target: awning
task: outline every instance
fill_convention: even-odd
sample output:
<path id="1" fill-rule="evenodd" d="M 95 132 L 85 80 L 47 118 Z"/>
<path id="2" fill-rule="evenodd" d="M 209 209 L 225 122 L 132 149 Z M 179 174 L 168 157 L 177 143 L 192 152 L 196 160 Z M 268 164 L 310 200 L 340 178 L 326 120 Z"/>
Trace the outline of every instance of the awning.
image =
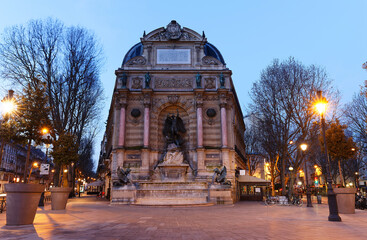
<path id="1" fill-rule="evenodd" d="M 97 181 L 90 183 L 87 184 L 88 188 L 90 186 L 102 186 L 104 183 L 104 181 L 98 180 Z"/>
<path id="2" fill-rule="evenodd" d="M 270 184 L 270 181 L 268 180 L 263 179 L 252 176 L 246 175 L 240 175 L 238 178 L 238 182 L 247 183 L 256 183 L 266 185 Z"/>

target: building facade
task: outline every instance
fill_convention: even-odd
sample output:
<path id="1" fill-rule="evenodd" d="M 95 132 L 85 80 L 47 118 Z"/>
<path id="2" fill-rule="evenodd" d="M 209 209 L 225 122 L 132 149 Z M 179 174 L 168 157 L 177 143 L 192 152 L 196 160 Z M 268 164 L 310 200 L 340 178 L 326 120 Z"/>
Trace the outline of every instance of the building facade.
<path id="1" fill-rule="evenodd" d="M 245 127 L 241 110 L 233 83 L 231 70 L 227 68 L 223 57 L 218 49 L 208 41 L 204 33 L 200 34 L 188 28 L 182 27 L 175 21 L 171 21 L 166 28 L 162 27 L 142 36 L 139 42 L 128 51 L 123 60 L 122 66 L 115 71 L 116 77 L 115 87 L 109 114 L 105 136 L 102 145 L 100 164 L 108 167 L 110 171 L 111 181 L 107 188 L 111 189 L 112 201 L 119 201 L 115 193 L 122 189 L 111 185 L 118 180 L 119 170 L 129 168 L 132 181 L 141 184 L 136 188 L 135 202 L 139 202 L 139 197 L 143 195 L 144 186 L 148 188 L 146 184 L 161 181 L 166 182 L 161 175 L 163 170 L 160 166 L 179 159 L 178 165 L 188 165 L 187 169 L 183 173 L 179 171 L 165 173 L 166 177 L 171 174 L 185 175 L 184 179 L 176 179 L 176 182 L 195 183 L 202 183 L 203 188 L 210 188 L 215 168 L 221 171 L 226 168 L 225 178 L 232 184 L 222 189 L 230 190 L 230 201 L 236 201 L 236 183 L 235 172 L 237 168 L 245 169 L 245 147 L 243 139 Z M 207 196 L 207 202 L 211 198 Z M 105 171 L 104 176 L 108 176 Z"/>

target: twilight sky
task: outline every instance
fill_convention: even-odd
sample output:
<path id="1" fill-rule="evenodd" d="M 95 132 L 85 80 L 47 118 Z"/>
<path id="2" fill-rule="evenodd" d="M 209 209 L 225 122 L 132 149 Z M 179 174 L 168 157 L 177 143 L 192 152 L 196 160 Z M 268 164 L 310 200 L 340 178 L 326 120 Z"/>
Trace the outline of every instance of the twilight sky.
<path id="1" fill-rule="evenodd" d="M 367 71 L 360 66 L 367 61 L 367 1 L 363 0 L 346 1 L 342 0 L 307 1 L 281 0 L 277 1 L 269 0 L 250 1 L 240 0 L 225 1 L 213 0 L 158 1 L 140 0 L 68 0 L 58 1 L 36 0 L 3 0 L 0 4 L 0 35 L 7 26 L 25 23 L 31 19 L 42 19 L 48 17 L 58 18 L 66 25 L 79 25 L 93 31 L 103 46 L 105 62 L 101 77 L 105 92 L 105 106 L 101 121 L 101 133 L 108 113 L 115 79 L 114 72 L 121 65 L 124 55 L 135 43 L 139 42 L 144 30 L 148 32 L 160 27 L 165 27 L 173 18 L 183 27 L 188 27 L 200 33 L 204 31 L 209 42 L 216 46 L 222 54 L 229 69 L 233 71 L 233 79 L 242 108 L 250 102 L 248 95 L 254 81 L 259 80 L 260 72 L 276 58 L 283 60 L 292 56 L 306 65 L 315 64 L 324 67 L 342 95 L 341 103 L 351 102 L 354 93 L 358 92 L 360 87 L 367 78 Z M 7 87 L 0 77 L 0 98 L 4 97 Z M 96 153 L 99 153 L 99 143 L 102 139 L 102 132 L 96 142 Z"/>

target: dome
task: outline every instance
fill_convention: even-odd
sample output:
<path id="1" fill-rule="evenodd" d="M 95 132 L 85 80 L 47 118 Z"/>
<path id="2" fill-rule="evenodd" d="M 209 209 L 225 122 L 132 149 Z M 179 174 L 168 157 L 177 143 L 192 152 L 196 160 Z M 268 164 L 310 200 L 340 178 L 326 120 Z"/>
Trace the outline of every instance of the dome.
<path id="1" fill-rule="evenodd" d="M 215 46 L 208 42 L 204 44 L 204 52 L 205 56 L 208 56 L 213 57 L 220 61 L 223 65 L 225 65 L 225 61 L 220 52 Z M 135 44 L 126 54 L 123 60 L 122 65 L 123 65 L 133 58 L 138 56 L 142 56 L 143 52 L 143 45 L 140 41 L 139 43 Z"/>
<path id="2" fill-rule="evenodd" d="M 204 52 L 205 56 L 210 56 L 215 58 L 220 61 L 224 66 L 225 64 L 225 62 L 219 50 L 213 45 L 208 42 L 204 45 Z"/>
<path id="3" fill-rule="evenodd" d="M 141 56 L 143 52 L 143 45 L 140 41 L 139 43 L 135 44 L 127 53 L 124 58 L 123 61 L 122 65 L 123 65 L 131 59 L 138 56 Z"/>

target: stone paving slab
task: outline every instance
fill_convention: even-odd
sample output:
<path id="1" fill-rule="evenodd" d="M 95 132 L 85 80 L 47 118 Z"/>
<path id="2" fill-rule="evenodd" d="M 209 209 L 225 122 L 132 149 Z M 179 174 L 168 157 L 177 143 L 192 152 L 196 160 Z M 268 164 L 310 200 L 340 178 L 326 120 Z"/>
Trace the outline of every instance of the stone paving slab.
<path id="1" fill-rule="evenodd" d="M 112 239 L 171 239 L 175 240 L 210 239 L 292 239 L 367 239 L 367 210 L 356 210 L 356 214 L 341 214 L 342 222 L 327 222 L 328 212 L 328 207 L 325 203 L 320 205 L 314 204 L 313 208 L 290 206 L 273 206 L 269 207 L 260 202 L 241 202 L 231 206 L 223 205 L 196 207 L 153 207 L 118 205 L 111 205 L 107 202 L 83 199 L 74 199 L 68 203 L 66 210 L 52 211 L 48 204 L 43 208 L 39 208 L 33 225 L 23 226 L 5 226 L 5 214 L 0 214 L 0 239 L 65 239 L 69 240 L 78 239 L 101 239 L 105 240 Z"/>

